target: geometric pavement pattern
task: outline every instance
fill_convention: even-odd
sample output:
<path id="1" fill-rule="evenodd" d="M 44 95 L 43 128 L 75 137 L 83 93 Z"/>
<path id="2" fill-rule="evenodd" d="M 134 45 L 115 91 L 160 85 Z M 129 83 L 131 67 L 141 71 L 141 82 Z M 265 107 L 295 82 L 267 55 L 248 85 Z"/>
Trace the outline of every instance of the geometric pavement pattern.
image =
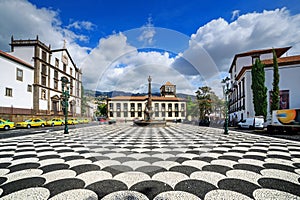
<path id="1" fill-rule="evenodd" d="M 219 199 L 300 199 L 300 143 L 291 141 L 231 131 L 229 135 L 224 135 L 222 129 L 203 127 L 181 124 L 173 124 L 167 127 L 137 127 L 126 124 L 116 124 L 87 127 L 70 130 L 70 134 L 64 135 L 62 131 L 50 132 L 41 134 L 10 138 L 0 140 L 0 199 L 101 199 L 106 200 L 117 199 L 144 200 L 153 199 L 157 200 L 168 199 L 174 200 Z"/>

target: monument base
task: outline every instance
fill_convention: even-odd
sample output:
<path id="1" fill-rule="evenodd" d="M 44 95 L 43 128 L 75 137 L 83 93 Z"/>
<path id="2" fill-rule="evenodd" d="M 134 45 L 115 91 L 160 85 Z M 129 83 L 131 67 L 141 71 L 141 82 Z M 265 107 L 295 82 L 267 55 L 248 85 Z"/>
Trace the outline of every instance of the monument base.
<path id="1" fill-rule="evenodd" d="M 154 120 L 148 121 L 140 120 L 138 121 L 134 121 L 134 125 L 140 126 L 143 127 L 165 127 L 166 125 L 166 121 L 158 121 Z"/>

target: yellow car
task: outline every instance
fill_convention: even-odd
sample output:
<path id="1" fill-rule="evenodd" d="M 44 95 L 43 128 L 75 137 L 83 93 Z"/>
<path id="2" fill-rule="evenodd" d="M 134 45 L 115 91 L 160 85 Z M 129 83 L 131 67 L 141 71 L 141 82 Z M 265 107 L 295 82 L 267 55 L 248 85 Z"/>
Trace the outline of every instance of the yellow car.
<path id="1" fill-rule="evenodd" d="M 0 120 L 0 129 L 8 130 L 15 127 L 14 122 L 11 122 L 7 120 L 1 119 Z"/>
<path id="2" fill-rule="evenodd" d="M 83 122 L 84 124 L 84 120 L 82 119 L 78 119 L 78 121 L 77 119 L 78 123 L 82 124 Z"/>
<path id="3" fill-rule="evenodd" d="M 85 118 L 84 120 L 83 118 L 83 123 L 89 123 L 91 121 L 89 119 Z"/>
<path id="4" fill-rule="evenodd" d="M 69 118 L 68 120 L 68 124 L 73 125 L 78 124 L 79 123 L 77 119 L 75 118 Z"/>
<path id="5" fill-rule="evenodd" d="M 44 127 L 46 125 L 46 121 L 43 120 L 39 118 L 31 118 L 22 122 L 17 122 L 16 124 L 16 128 L 28 128 L 28 129 L 32 127 Z"/>
<path id="6" fill-rule="evenodd" d="M 60 126 L 64 125 L 65 121 L 60 118 L 54 118 L 52 119 L 47 121 L 46 124 L 48 126 Z"/>

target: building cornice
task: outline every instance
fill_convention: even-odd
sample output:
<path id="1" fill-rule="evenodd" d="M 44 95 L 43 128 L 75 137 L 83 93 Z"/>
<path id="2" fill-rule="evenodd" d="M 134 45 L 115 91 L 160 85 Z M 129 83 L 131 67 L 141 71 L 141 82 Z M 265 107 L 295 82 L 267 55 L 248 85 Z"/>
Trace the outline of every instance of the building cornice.
<path id="1" fill-rule="evenodd" d="M 300 64 L 300 55 L 295 55 L 297 56 L 291 56 L 287 57 L 277 58 L 278 66 L 283 67 L 288 67 L 292 65 Z M 235 80 L 237 81 L 240 80 L 240 79 L 245 72 L 247 70 L 251 70 L 252 68 L 252 66 L 244 66 L 240 71 L 237 76 Z M 264 68 L 272 68 L 273 66 L 273 59 L 266 59 L 268 60 L 264 60 L 260 61 L 264 64 Z"/>
<path id="2" fill-rule="evenodd" d="M 241 57 L 254 56 L 258 56 L 263 54 L 272 53 L 273 51 L 273 50 L 271 47 L 270 49 L 254 50 L 242 53 L 237 54 L 235 55 L 229 70 L 229 73 L 231 73 L 234 66 L 236 62 L 237 58 Z M 274 49 L 276 53 L 277 58 L 281 57 L 282 55 L 288 51 L 291 47 L 291 46 L 287 47 L 279 48 L 274 48 Z"/>

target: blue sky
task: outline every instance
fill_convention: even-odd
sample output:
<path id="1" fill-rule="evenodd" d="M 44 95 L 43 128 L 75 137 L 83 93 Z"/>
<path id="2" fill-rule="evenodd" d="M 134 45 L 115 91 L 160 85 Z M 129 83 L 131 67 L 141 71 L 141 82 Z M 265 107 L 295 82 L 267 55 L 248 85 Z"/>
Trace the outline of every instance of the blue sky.
<path id="1" fill-rule="evenodd" d="M 53 48 L 62 48 L 64 39 L 67 41 L 67 47 L 78 67 L 83 70 L 83 84 L 86 89 L 113 90 L 122 90 L 134 92 L 146 92 L 147 78 L 150 74 L 153 78 L 154 85 L 158 86 L 168 81 L 176 84 L 178 92 L 193 94 L 199 86 L 209 85 L 220 97 L 222 93 L 219 81 L 226 76 L 233 58 L 235 54 L 256 49 L 293 46 L 288 55 L 300 54 L 300 11 L 299 0 L 255 0 L 251 1 L 241 0 L 212 1 L 204 0 L 199 1 L 193 0 L 186 1 L 178 0 L 117 0 L 113 1 L 87 0 L 0 0 L 0 49 L 9 52 L 9 42 L 12 35 L 17 39 L 35 38 L 38 34 L 40 40 Z"/>
<path id="2" fill-rule="evenodd" d="M 59 17 L 65 27 L 75 21 L 89 21 L 95 25 L 92 31 L 88 31 L 84 30 L 84 34 L 88 34 L 90 38 L 89 43 L 81 43 L 81 45 L 87 45 L 92 47 L 96 46 L 100 37 L 106 37 L 114 32 L 120 32 L 140 27 L 146 24 L 150 16 L 153 22 L 154 26 L 175 30 L 184 34 L 190 35 L 196 32 L 199 27 L 204 25 L 214 19 L 223 18 L 228 21 L 232 21 L 233 11 L 239 11 L 239 15 L 254 12 L 261 12 L 264 10 L 272 10 L 285 7 L 292 13 L 299 13 L 300 9 L 299 0 L 260 0 L 248 1 L 244 0 L 240 1 L 234 0 L 218 1 L 200 0 L 191 0 L 187 1 L 181 0 L 131 0 L 127 1 L 121 0 L 43 0 L 28 0 L 39 8 L 44 7 L 59 11 Z"/>

